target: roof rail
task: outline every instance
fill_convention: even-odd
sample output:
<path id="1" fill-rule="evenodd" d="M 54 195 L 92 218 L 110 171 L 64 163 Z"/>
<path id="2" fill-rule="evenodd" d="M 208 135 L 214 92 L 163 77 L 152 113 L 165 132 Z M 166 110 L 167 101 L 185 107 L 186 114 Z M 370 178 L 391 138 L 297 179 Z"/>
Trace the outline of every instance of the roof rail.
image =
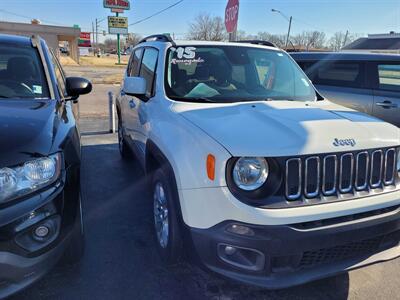
<path id="1" fill-rule="evenodd" d="M 247 43 L 266 46 L 277 48 L 279 48 L 273 43 L 268 41 L 258 40 L 241 40 L 239 41 L 234 41 L 237 43 Z"/>
<path id="2" fill-rule="evenodd" d="M 164 42 L 169 42 L 173 44 L 175 44 L 175 43 L 169 34 L 158 34 L 154 35 L 151 35 L 147 37 L 146 37 L 139 41 L 139 44 L 142 43 L 153 41 Z"/>
<path id="3" fill-rule="evenodd" d="M 31 39 L 31 43 L 33 47 L 38 48 L 38 47 L 40 43 L 40 37 L 37 35 L 33 35 L 29 38 Z"/>

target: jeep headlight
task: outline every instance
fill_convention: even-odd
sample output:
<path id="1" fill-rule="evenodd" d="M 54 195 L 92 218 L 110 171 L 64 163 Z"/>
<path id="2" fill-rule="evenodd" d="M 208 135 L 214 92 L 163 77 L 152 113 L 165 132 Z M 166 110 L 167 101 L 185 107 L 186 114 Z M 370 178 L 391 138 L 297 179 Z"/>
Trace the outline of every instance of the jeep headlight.
<path id="1" fill-rule="evenodd" d="M 253 157 L 242 157 L 236 161 L 233 170 L 233 179 L 235 184 L 241 189 L 245 191 L 252 191 L 256 190 L 262 186 L 266 181 L 268 177 L 269 173 L 269 168 L 268 163 L 265 158 Z"/>
<path id="2" fill-rule="evenodd" d="M 39 158 L 25 163 L 23 165 L 12 168 L 4 168 L 0 169 L 0 204 L 10 201 L 14 199 L 28 194 L 38 190 L 54 182 L 59 177 L 61 168 L 61 154 L 56 154 L 51 156 Z"/>

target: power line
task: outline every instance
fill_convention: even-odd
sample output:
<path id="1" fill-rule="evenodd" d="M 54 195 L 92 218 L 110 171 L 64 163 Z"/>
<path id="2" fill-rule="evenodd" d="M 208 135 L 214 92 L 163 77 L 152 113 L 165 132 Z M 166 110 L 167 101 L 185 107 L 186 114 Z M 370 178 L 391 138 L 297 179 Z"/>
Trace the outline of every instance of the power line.
<path id="1" fill-rule="evenodd" d="M 35 18 L 19 14 L 15 13 L 2 9 L 0 9 L 0 13 L 1 12 L 11 15 L 16 16 L 22 18 L 28 19 L 30 20 L 35 19 Z M 50 21 L 43 19 L 40 20 L 42 21 L 49 24 L 65 26 L 65 24 L 63 24 L 56 22 Z"/>
<path id="2" fill-rule="evenodd" d="M 161 14 L 162 13 L 178 5 L 184 1 L 185 0 L 181 0 L 177 2 L 157 12 L 149 16 L 131 24 L 128 25 L 131 26 L 136 25 L 145 21 L 149 20 L 149 19 Z"/>

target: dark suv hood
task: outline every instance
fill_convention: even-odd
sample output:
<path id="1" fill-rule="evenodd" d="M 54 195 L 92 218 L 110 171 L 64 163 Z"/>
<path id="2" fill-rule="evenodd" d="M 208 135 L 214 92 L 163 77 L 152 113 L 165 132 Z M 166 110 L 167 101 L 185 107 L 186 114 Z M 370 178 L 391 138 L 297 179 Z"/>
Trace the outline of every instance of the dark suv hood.
<path id="1" fill-rule="evenodd" d="M 21 163 L 38 155 L 48 155 L 53 145 L 57 127 L 56 101 L 19 100 L 8 100 L 0 99 L 0 167 L 13 166 Z"/>

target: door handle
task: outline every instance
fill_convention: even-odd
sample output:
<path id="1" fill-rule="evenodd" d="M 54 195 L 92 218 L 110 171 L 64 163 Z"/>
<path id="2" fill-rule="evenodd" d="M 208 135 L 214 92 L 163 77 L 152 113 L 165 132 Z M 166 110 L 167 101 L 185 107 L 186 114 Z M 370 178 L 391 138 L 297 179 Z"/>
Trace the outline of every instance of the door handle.
<path id="1" fill-rule="evenodd" d="M 398 106 L 397 104 L 393 103 L 390 101 L 386 101 L 388 100 L 381 102 L 377 102 L 376 105 L 384 108 L 397 108 Z"/>
<path id="2" fill-rule="evenodd" d="M 137 106 L 136 105 L 134 101 L 132 100 L 130 100 L 129 103 L 130 108 L 133 109 Z"/>

